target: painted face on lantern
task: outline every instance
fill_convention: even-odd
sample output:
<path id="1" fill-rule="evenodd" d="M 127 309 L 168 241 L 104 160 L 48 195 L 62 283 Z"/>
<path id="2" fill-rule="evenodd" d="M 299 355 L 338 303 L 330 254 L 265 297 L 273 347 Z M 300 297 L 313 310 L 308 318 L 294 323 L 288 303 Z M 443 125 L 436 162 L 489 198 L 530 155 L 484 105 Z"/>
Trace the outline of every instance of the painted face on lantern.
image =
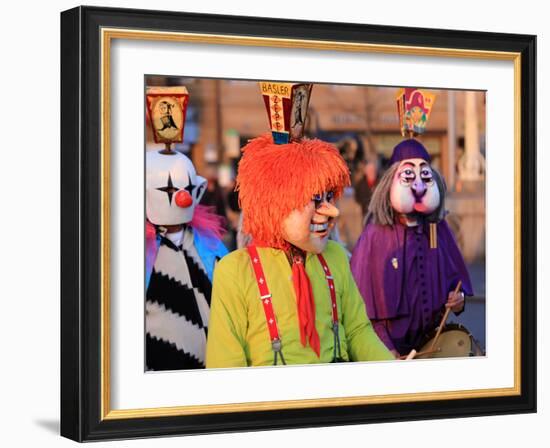
<path id="1" fill-rule="evenodd" d="M 428 215 L 435 211 L 440 203 L 440 194 L 430 166 L 426 161 L 420 158 L 414 158 L 401 161 L 392 182 L 390 193 L 390 199 L 392 206 L 398 213 L 405 214 L 415 213 Z"/>
<path id="2" fill-rule="evenodd" d="M 294 210 L 287 216 L 283 222 L 283 235 L 286 241 L 299 248 L 307 252 L 316 254 L 320 253 L 325 249 L 328 239 L 330 233 L 335 224 L 335 218 L 339 215 L 339 211 L 334 204 L 334 192 L 331 191 L 320 194 L 315 194 L 309 202 L 300 210 Z"/>
<path id="3" fill-rule="evenodd" d="M 176 225 L 190 222 L 193 216 L 194 210 L 204 193 L 206 185 L 206 179 L 197 175 L 194 167 L 189 158 L 179 153 L 165 154 L 155 151 L 151 151 L 146 153 L 146 215 L 148 220 L 155 225 Z"/>

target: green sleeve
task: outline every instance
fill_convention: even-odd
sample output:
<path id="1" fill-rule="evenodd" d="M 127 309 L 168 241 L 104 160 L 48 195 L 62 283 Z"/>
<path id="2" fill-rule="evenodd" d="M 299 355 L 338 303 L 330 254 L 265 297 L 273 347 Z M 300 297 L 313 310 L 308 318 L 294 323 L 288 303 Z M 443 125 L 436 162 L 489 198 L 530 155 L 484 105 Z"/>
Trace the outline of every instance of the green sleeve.
<path id="1" fill-rule="evenodd" d="M 241 367 L 248 366 L 245 353 L 246 321 L 247 312 L 246 305 L 242 292 L 241 283 L 238 277 L 238 258 L 230 255 L 223 258 L 216 267 L 214 273 L 211 303 L 211 311 L 208 329 L 208 335 L 206 349 L 206 368 Z"/>
<path id="2" fill-rule="evenodd" d="M 392 360 L 396 358 L 393 355 L 378 337 L 367 315 L 365 304 L 355 283 L 348 264 L 345 264 L 345 277 L 342 301 L 342 322 L 348 342 L 348 350 L 351 361 L 359 361 Z"/>

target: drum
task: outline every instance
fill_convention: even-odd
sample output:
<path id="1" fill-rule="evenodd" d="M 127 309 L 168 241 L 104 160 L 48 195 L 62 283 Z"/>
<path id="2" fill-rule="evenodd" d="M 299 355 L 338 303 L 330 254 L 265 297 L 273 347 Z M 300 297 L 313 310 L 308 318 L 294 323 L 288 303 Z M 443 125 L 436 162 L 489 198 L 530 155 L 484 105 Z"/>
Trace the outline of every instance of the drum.
<path id="1" fill-rule="evenodd" d="M 483 351 L 478 343 L 467 329 L 463 325 L 455 323 L 448 323 L 440 334 L 436 346 L 431 348 L 436 335 L 437 329 L 427 337 L 421 345 L 417 355 L 415 359 L 439 358 L 460 357 L 484 356 Z"/>

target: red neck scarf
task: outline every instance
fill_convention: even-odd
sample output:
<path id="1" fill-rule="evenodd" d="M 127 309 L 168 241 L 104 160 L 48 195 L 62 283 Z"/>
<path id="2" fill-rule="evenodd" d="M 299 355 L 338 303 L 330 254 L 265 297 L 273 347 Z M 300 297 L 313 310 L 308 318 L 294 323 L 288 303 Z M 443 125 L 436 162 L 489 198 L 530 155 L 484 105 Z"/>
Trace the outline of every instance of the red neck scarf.
<path id="1" fill-rule="evenodd" d="M 302 346 L 306 346 L 307 341 L 319 358 L 320 354 L 320 340 L 315 325 L 315 306 L 311 284 L 305 269 L 305 259 L 303 253 L 291 249 L 290 254 L 292 258 L 292 279 L 297 301 L 297 305 L 301 340 Z"/>

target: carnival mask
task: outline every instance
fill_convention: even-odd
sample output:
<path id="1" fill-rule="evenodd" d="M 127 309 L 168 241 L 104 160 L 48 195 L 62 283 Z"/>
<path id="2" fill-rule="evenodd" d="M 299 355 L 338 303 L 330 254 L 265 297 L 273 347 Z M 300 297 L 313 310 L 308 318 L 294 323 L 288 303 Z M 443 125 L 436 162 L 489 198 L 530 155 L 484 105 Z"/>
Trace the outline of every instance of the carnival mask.
<path id="1" fill-rule="evenodd" d="M 331 231 L 335 224 L 335 218 L 339 215 L 339 211 L 334 204 L 334 193 L 332 191 L 321 194 L 314 195 L 311 201 L 301 210 L 294 210 L 283 220 L 283 235 L 286 241 L 306 252 L 317 254 L 322 252 L 325 248 Z"/>
<path id="2" fill-rule="evenodd" d="M 155 225 L 174 225 L 187 223 L 191 221 L 196 206 L 204 193 L 207 180 L 197 175 L 194 167 L 189 158 L 179 152 L 163 153 L 155 151 L 151 151 L 146 153 L 146 215 L 148 220 Z"/>
<path id="3" fill-rule="evenodd" d="M 404 214 L 411 214 L 415 213 L 419 214 L 428 215 L 434 212 L 438 207 L 440 203 L 440 193 L 431 168 L 429 164 L 424 159 L 418 158 L 413 158 L 400 161 L 390 189 L 390 199 L 392 207 L 399 213 Z"/>

